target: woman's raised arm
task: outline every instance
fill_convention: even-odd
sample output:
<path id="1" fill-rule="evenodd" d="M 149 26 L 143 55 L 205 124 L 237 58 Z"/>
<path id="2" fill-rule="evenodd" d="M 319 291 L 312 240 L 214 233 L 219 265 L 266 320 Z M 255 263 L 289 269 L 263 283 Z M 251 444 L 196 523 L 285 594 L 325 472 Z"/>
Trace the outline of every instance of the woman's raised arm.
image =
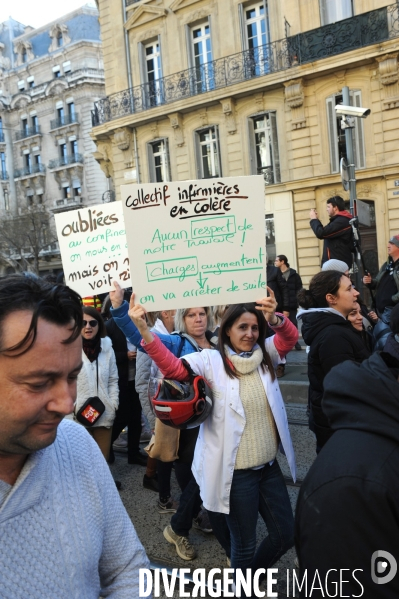
<path id="1" fill-rule="evenodd" d="M 130 302 L 129 316 L 139 331 L 142 337 L 141 345 L 161 371 L 165 377 L 182 381 L 189 380 L 189 375 L 182 361 L 166 348 L 157 335 L 153 335 L 149 329 L 146 319 L 146 310 L 139 304 L 134 304 L 134 294 L 131 295 Z"/>
<path id="2" fill-rule="evenodd" d="M 283 358 L 295 345 L 298 340 L 298 330 L 289 320 L 281 314 L 275 312 L 277 304 L 273 290 L 268 287 L 269 297 L 265 297 L 256 301 L 256 309 L 263 311 L 265 319 L 270 327 L 274 330 L 275 334 L 273 338 L 273 342 L 281 358 Z"/>

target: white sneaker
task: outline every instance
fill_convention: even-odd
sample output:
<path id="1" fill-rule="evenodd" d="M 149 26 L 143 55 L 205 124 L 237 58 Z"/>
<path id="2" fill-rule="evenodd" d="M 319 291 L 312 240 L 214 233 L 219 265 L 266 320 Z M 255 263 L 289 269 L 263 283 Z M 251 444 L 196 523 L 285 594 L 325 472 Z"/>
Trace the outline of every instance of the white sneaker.
<path id="1" fill-rule="evenodd" d="M 128 444 L 127 435 L 127 431 L 122 431 L 119 436 L 114 442 L 112 448 L 113 446 L 114 451 L 125 452 L 127 452 Z"/>

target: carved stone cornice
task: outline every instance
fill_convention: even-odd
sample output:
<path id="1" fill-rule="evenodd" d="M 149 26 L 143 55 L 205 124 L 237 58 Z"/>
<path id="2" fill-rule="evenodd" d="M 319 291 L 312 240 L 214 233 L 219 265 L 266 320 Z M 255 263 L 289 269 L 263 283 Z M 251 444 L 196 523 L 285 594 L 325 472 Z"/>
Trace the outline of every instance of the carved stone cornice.
<path id="1" fill-rule="evenodd" d="M 388 86 L 398 82 L 399 78 L 398 63 L 398 53 L 394 53 L 383 56 L 377 57 L 375 58 L 379 64 L 379 70 L 380 80 L 383 86 Z"/>
<path id="2" fill-rule="evenodd" d="M 291 108 L 297 108 L 303 105 L 304 101 L 304 93 L 302 79 L 292 80 L 284 83 L 285 89 L 285 97 L 287 105 Z"/>
<path id="3" fill-rule="evenodd" d="M 127 21 L 124 26 L 127 31 L 134 28 L 148 23 L 152 21 L 161 17 L 163 18 L 168 14 L 166 9 L 148 5 L 142 5 L 134 11 Z"/>
<path id="4" fill-rule="evenodd" d="M 221 101 L 222 106 L 222 110 L 225 116 L 225 122 L 228 133 L 232 135 L 236 132 L 237 128 L 235 118 L 235 113 L 234 115 L 235 109 L 234 100 L 231 98 L 227 98 Z"/>
<path id="5" fill-rule="evenodd" d="M 131 141 L 131 134 L 129 129 L 127 128 L 120 128 L 122 129 L 117 129 L 114 134 L 114 142 L 118 149 L 122 151 L 125 151 L 129 149 Z"/>
<path id="6" fill-rule="evenodd" d="M 168 115 L 170 124 L 174 131 L 175 140 L 177 147 L 182 147 L 184 144 L 183 123 L 183 119 L 181 113 L 173 113 Z"/>

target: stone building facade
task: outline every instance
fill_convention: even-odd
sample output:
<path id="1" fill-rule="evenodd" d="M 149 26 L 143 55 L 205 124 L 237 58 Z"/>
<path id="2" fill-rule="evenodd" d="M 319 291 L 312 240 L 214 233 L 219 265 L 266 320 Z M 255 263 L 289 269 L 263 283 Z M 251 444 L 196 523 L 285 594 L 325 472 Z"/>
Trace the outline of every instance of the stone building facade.
<path id="1" fill-rule="evenodd" d="M 348 85 L 352 104 L 371 108 L 371 115 L 366 119 L 357 119 L 353 133 L 358 197 L 370 205 L 371 227 L 362 228 L 364 254 L 372 273 L 386 258 L 386 244 L 391 235 L 399 232 L 399 73 L 398 66 L 399 24 L 399 5 L 377 0 L 180 0 L 126 0 L 126 7 L 118 0 L 98 0 L 104 59 L 106 97 L 94 105 L 92 134 L 97 146 L 96 157 L 107 177 L 112 177 L 117 196 L 122 183 L 263 174 L 265 181 L 265 223 L 270 259 L 276 252 L 286 254 L 307 283 L 320 266 L 322 244 L 314 236 L 309 226 L 309 209 L 317 208 L 324 224 L 328 222 L 325 206 L 327 197 L 338 194 L 349 200 L 349 194 L 343 191 L 339 170 L 340 158 L 346 154 L 346 143 L 333 106 L 342 102 L 342 88 Z"/>
<path id="2" fill-rule="evenodd" d="M 104 73 L 98 13 L 95 8 L 86 6 L 68 14 L 56 21 L 36 29 L 25 26 L 11 19 L 0 25 L 0 218 L 24 220 L 26 213 L 43 209 L 43 248 L 40 254 L 40 272 L 61 269 L 60 253 L 54 238 L 54 213 L 99 203 L 109 188 L 109 182 L 93 156 L 95 146 L 90 136 L 92 103 L 104 96 Z"/>

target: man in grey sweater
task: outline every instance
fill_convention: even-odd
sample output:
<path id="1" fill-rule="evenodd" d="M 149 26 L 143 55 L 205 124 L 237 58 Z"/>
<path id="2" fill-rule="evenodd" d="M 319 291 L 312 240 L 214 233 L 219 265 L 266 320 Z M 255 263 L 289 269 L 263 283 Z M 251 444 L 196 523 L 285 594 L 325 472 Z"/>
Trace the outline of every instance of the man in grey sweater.
<path id="1" fill-rule="evenodd" d="M 99 595 L 121 599 L 139 598 L 139 568 L 148 568 L 148 559 L 121 501 L 108 467 L 95 443 L 81 425 L 62 419 L 73 410 L 76 394 L 76 380 L 82 364 L 82 310 L 79 296 L 64 285 L 51 286 L 39 279 L 20 275 L 12 275 L 0 279 L 0 378 L 2 385 L 0 396 L 0 573 L 1 599 L 98 599 Z"/>

